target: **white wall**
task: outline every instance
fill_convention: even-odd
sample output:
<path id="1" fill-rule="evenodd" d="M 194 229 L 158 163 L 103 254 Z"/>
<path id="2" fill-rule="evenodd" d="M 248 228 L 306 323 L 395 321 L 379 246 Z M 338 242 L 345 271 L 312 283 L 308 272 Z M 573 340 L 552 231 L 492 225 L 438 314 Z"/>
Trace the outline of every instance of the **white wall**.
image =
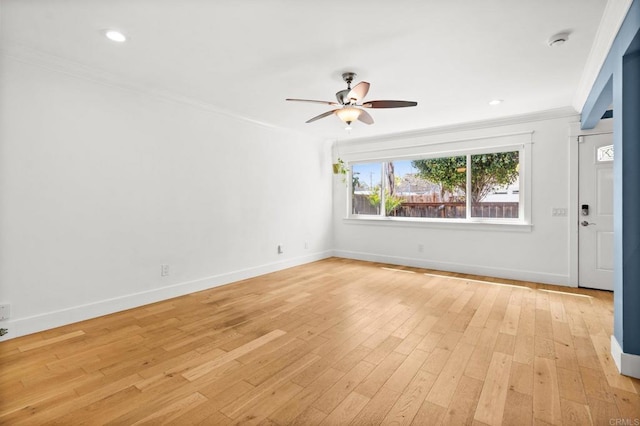
<path id="1" fill-rule="evenodd" d="M 565 111 L 377 139 L 342 141 L 335 146 L 333 155 L 351 161 L 377 155 L 394 156 L 402 145 L 413 151 L 447 148 L 441 142 L 479 140 L 512 133 L 534 132 L 531 148 L 531 226 L 523 229 L 415 223 L 374 224 L 346 219 L 346 187 L 331 175 L 331 152 L 327 143 L 278 129 L 274 129 L 197 106 L 80 76 L 56 66 L 46 67 L 4 55 L 0 69 L 0 303 L 11 303 L 11 320 L 0 322 L 0 326 L 11 330 L 6 339 L 308 262 L 331 255 L 565 285 L 570 284 L 570 219 L 574 207 L 569 202 L 569 124 L 578 117 Z M 551 217 L 551 208 L 569 208 L 569 217 Z M 170 264 L 170 276 L 160 277 L 160 264 Z M 277 255 L 276 245 L 284 244 L 285 254 Z"/>
<path id="2" fill-rule="evenodd" d="M 367 140 L 341 141 L 334 147 L 334 155 L 349 161 L 387 157 L 406 153 L 446 151 L 448 145 L 484 148 L 505 135 L 533 132 L 530 156 L 531 226 L 506 226 L 405 222 L 391 221 L 377 222 L 347 219 L 347 199 L 345 185 L 334 184 L 334 254 L 343 257 L 530 281 L 566 285 L 571 284 L 570 269 L 570 219 L 574 206 L 570 205 L 569 160 L 569 126 L 579 118 L 571 110 L 556 111 L 490 122 L 465 125 L 386 139 L 382 138 Z M 552 217 L 552 208 L 570 209 L 568 217 Z M 423 253 L 418 250 L 419 244 L 424 246 Z"/>
<path id="3" fill-rule="evenodd" d="M 331 150 L 326 143 L 225 115 L 196 106 L 77 76 L 3 56 L 0 79 L 0 303 L 11 303 L 11 319 L 0 324 L 11 331 L 5 339 L 323 258 L 331 254 Z M 160 264 L 170 264 L 170 276 L 160 277 Z M 277 255 L 276 245 L 284 244 L 285 254 Z"/>

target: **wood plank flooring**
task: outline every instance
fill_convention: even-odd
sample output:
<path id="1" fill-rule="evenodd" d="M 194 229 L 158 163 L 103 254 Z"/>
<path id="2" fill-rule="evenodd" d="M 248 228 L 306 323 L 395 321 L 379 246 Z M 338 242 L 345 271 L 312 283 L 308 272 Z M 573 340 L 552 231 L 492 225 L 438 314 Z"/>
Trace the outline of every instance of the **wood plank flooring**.
<path id="1" fill-rule="evenodd" d="M 333 258 L 174 299 L 0 343 L 0 424 L 147 424 L 374 425 L 378 424 L 561 425 L 637 425 L 640 420 L 640 381 L 619 375 L 610 355 L 609 341 L 612 330 L 612 293 L 469 276 Z"/>

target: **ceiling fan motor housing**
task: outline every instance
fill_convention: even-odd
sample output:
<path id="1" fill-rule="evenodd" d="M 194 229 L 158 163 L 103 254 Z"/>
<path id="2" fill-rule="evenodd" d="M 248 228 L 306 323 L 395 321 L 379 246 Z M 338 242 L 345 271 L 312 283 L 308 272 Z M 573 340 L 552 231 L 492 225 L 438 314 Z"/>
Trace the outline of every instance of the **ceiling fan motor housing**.
<path id="1" fill-rule="evenodd" d="M 342 106 L 351 102 L 351 100 L 348 96 L 351 91 L 350 89 L 346 89 L 344 90 L 339 91 L 336 93 L 336 97 L 338 101 Z"/>

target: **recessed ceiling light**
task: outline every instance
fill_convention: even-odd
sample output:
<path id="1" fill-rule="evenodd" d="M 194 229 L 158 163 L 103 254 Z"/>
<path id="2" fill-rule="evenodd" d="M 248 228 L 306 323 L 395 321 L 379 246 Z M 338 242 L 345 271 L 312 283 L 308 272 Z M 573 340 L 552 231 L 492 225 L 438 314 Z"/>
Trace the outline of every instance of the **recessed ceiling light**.
<path id="1" fill-rule="evenodd" d="M 105 36 L 109 39 L 115 42 L 121 43 L 126 41 L 127 39 L 125 35 L 120 32 L 116 30 L 105 30 Z"/>
<path id="2" fill-rule="evenodd" d="M 500 99 L 494 99 L 489 102 L 489 105 L 494 106 L 501 104 L 504 101 Z"/>

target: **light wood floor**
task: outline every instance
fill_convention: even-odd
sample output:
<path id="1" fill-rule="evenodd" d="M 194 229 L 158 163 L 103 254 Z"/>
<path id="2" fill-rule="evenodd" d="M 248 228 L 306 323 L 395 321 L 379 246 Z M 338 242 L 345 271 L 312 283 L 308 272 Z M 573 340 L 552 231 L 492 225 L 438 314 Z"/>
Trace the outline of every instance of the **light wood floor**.
<path id="1" fill-rule="evenodd" d="M 466 276 L 340 259 L 329 259 L 199 293 L 0 343 L 0 423 L 5 424 L 216 424 L 310 425 L 317 424 L 418 424 L 524 425 L 528 424 L 631 425 L 640 418 L 640 381 L 619 375 L 609 353 L 612 318 L 612 297 L 610 293 Z"/>

